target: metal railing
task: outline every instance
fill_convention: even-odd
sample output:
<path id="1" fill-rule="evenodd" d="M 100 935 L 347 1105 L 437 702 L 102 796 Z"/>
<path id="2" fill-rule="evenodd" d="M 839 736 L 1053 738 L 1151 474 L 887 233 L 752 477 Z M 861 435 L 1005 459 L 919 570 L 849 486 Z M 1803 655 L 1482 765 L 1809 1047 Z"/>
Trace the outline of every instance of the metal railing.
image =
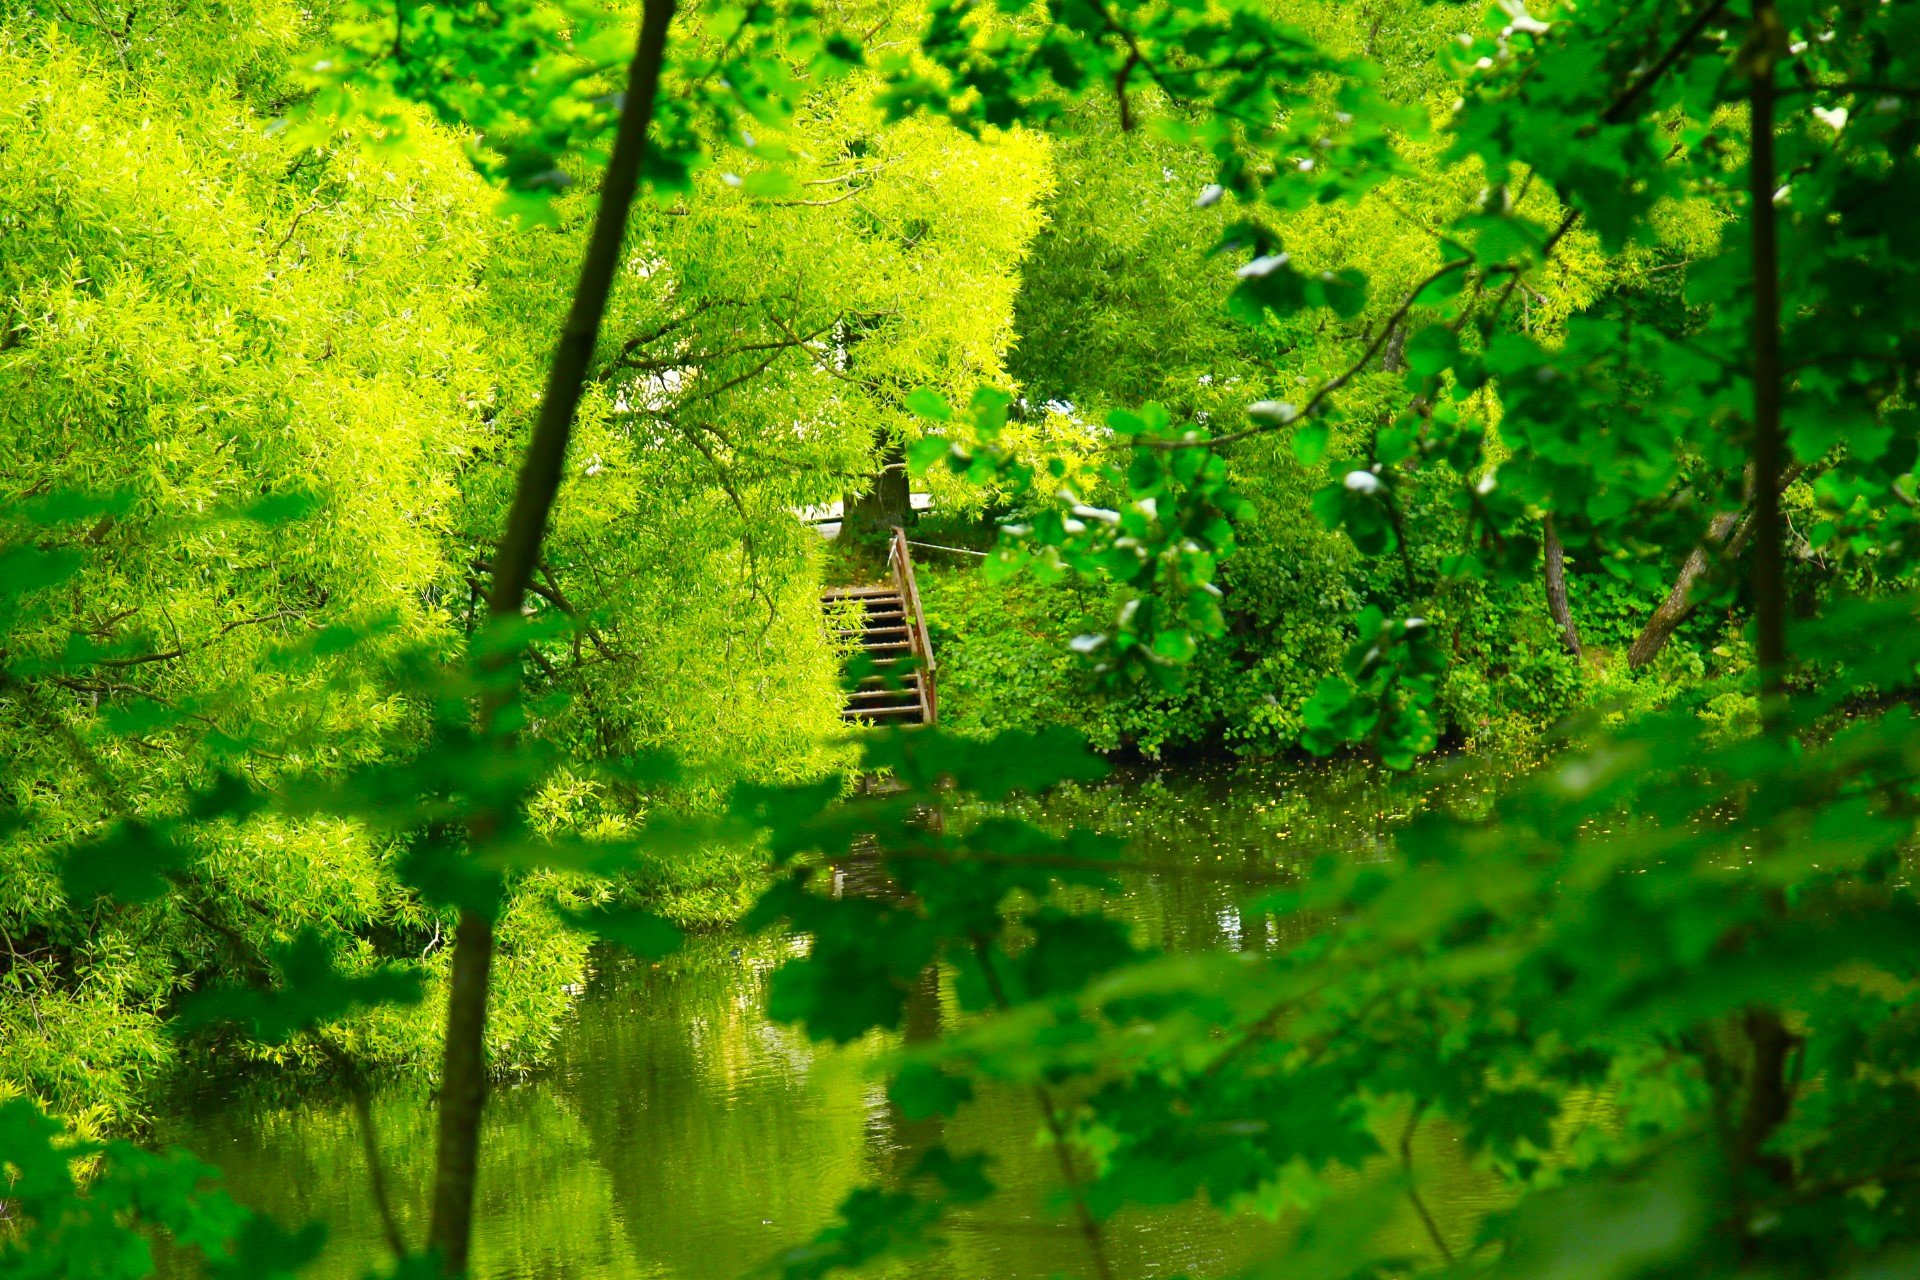
<path id="1" fill-rule="evenodd" d="M 887 563 L 896 588 L 911 618 L 908 629 L 910 650 L 918 665 L 924 723 L 933 724 L 937 718 L 936 663 L 926 629 L 907 539 L 904 528 L 894 527 Z"/>

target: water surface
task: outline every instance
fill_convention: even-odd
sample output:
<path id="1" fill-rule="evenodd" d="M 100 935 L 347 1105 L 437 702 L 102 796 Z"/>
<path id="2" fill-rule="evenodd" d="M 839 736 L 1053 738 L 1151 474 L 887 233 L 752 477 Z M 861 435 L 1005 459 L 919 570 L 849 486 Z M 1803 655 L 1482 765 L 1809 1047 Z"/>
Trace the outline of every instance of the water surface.
<path id="1" fill-rule="evenodd" d="M 877 1035 L 842 1049 L 816 1045 L 764 1016 L 767 978 L 794 940 L 708 936 L 658 966 L 608 956 L 560 1036 L 551 1070 L 495 1090 L 486 1114 L 475 1258 L 476 1275 L 510 1280 L 732 1280 L 826 1225 L 849 1190 L 902 1173 L 929 1144 L 989 1152 L 1001 1195 L 955 1224 L 935 1251 L 882 1272 L 922 1280 L 1026 1280 L 1084 1271 L 1085 1245 L 1064 1214 L 1055 1155 L 1035 1140 L 1041 1127 L 1033 1099 L 1018 1090 L 986 1091 L 950 1121 L 908 1123 L 888 1103 L 878 1067 L 898 1039 Z M 1115 907 L 1145 943 L 1182 950 L 1290 946 L 1303 926 L 1252 911 L 1245 904 L 1316 856 L 1380 857 L 1388 829 L 1424 804 L 1478 804 L 1495 770 L 1454 767 L 1407 779 L 1356 766 L 1306 769 L 1274 765 L 1198 771 L 1139 771 L 1022 807 L 1040 821 L 1094 826 L 1128 837 L 1133 870 Z M 345 1098 L 324 1089 L 289 1100 L 261 1081 L 231 1087 L 212 1075 L 183 1090 L 158 1132 L 224 1169 L 237 1197 L 286 1221 L 325 1220 L 331 1229 L 320 1277 L 356 1280 L 386 1259 L 356 1122 Z M 1119 1218 L 1107 1231 L 1115 1267 L 1123 1277 L 1228 1275 L 1280 1247 L 1299 1224 L 1194 1204 Z M 405 1234 L 421 1238 L 432 1158 L 432 1100 L 416 1080 L 379 1085 L 372 1102 Z M 1448 1135 L 1432 1130 L 1417 1155 L 1438 1174 L 1435 1213 L 1458 1224 L 1490 1202 L 1492 1181 L 1466 1165 Z M 930 972 L 909 1004 L 907 1036 L 929 1036 L 958 1012 L 944 980 Z M 1428 1248 L 1411 1218 L 1393 1227 L 1410 1251 Z"/>

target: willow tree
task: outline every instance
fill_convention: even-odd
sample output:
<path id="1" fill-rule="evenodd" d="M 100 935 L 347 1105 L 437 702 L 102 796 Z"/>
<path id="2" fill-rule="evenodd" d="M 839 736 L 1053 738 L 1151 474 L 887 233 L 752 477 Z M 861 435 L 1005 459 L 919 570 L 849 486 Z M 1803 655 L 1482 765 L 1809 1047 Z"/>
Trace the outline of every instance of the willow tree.
<path id="1" fill-rule="evenodd" d="M 159 1020 L 183 988 L 237 970 L 236 938 L 263 948 L 311 927 L 360 965 L 393 948 L 433 951 L 434 918 L 391 874 L 400 847 L 341 821 L 288 819 L 209 835 L 192 870 L 178 866 L 156 900 L 103 916 L 60 886 L 58 846 L 115 821 L 169 816 L 182 790 L 230 771 L 254 784 L 376 757 L 421 736 L 422 714 L 385 677 L 408 653 L 451 654 L 461 638 L 444 603 L 460 588 L 446 549 L 459 506 L 458 462 L 481 442 L 495 380 L 481 356 L 490 313 L 468 282 L 497 236 L 492 197 L 451 138 L 432 134 L 407 158 L 376 158 L 351 145 L 317 152 L 271 132 L 234 85 L 291 53 L 250 26 L 209 50 L 203 29 L 155 14 L 144 20 L 131 74 L 107 36 L 9 27 L 0 46 L 0 114 L 17 143 L 0 156 L 6 334 L 0 352 L 0 479 L 10 502 L 53 493 L 106 495 L 72 540 L 85 559 L 76 576 L 19 598 L 5 644 L 7 812 L 23 821 L 0 849 L 11 985 L 0 1005 L 0 1071 L 15 1087 L 120 1124 L 144 1111 L 147 1082 L 175 1056 Z M 530 948 L 495 1045 L 507 1057 L 535 1055 L 582 964 L 582 950 L 521 912 L 512 948 Z M 343 1030 L 341 1045 L 368 1062 L 414 1059 L 432 1044 L 431 1018 L 396 1015 Z M 369 632 L 350 652 L 327 640 L 341 629 Z"/>

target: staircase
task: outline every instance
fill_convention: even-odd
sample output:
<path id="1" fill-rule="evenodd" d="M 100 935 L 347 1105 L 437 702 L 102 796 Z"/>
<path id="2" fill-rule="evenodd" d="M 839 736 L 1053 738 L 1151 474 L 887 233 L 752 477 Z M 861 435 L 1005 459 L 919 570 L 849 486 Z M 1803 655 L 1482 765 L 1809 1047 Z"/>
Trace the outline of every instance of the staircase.
<path id="1" fill-rule="evenodd" d="M 847 694 L 841 717 L 849 723 L 919 725 L 935 723 L 937 716 L 935 665 L 927 636 L 904 531 L 896 527 L 889 556 L 889 580 L 881 584 L 833 587 L 820 597 L 836 640 L 852 640 L 865 660 L 864 673 L 855 688 Z"/>

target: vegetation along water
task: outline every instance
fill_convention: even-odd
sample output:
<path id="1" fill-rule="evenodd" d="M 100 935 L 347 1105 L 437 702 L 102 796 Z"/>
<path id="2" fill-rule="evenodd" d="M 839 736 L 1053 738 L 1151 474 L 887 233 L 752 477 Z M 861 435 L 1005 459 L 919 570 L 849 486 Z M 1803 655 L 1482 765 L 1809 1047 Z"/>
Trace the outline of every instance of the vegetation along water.
<path id="1" fill-rule="evenodd" d="M 1550 1280 L 1889 1280 L 1920 1275 L 1920 915 L 1911 872 L 1919 798 L 1920 5 L 1887 0 L 322 0 L 0 0 L 0 1279 L 863 1276 Z"/>

